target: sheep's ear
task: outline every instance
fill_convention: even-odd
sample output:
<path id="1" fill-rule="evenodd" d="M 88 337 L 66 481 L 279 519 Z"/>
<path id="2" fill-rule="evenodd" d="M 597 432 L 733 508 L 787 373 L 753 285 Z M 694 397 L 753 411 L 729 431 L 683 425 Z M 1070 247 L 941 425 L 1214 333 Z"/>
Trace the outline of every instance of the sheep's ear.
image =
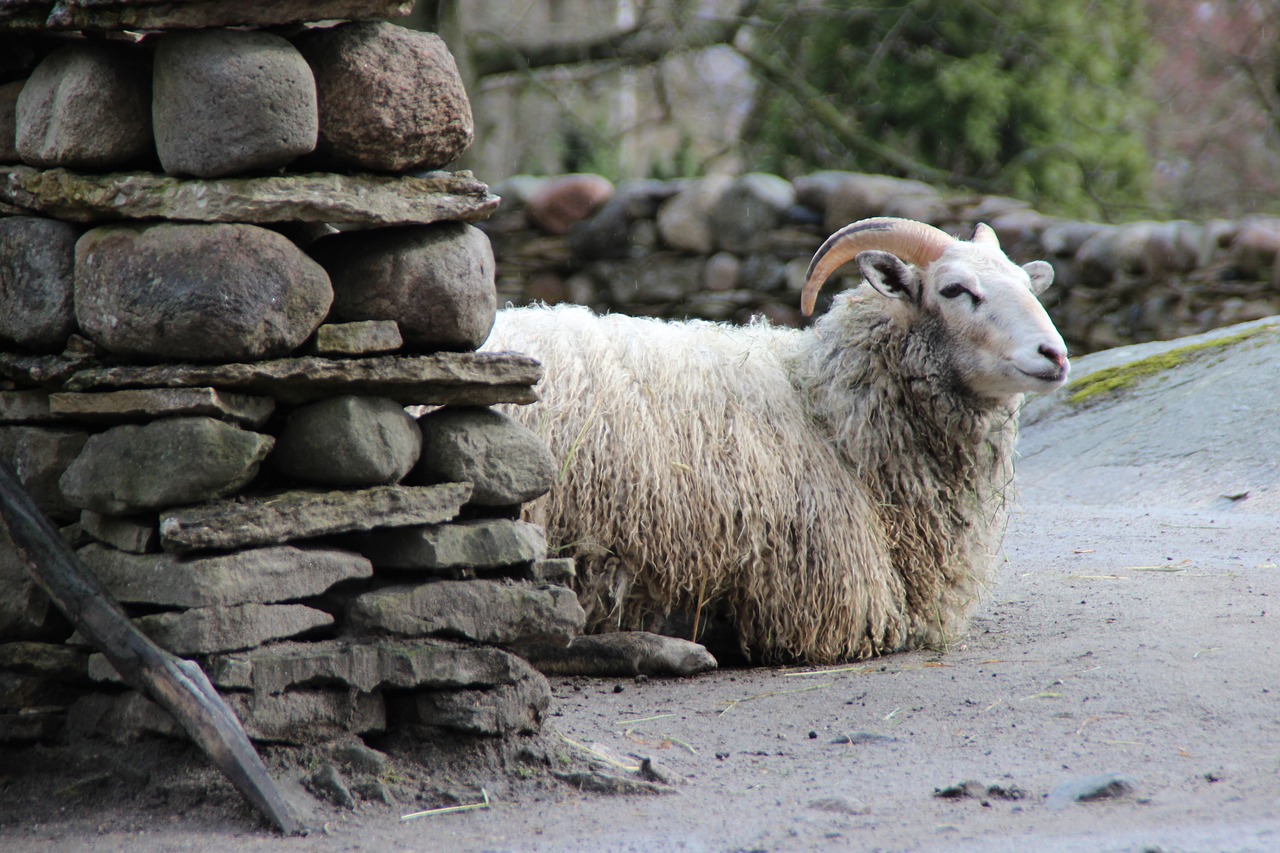
<path id="1" fill-rule="evenodd" d="M 892 298 L 904 298 L 915 304 L 919 303 L 921 285 L 919 275 L 908 265 L 891 253 L 875 250 L 869 250 L 858 254 L 856 260 L 863 275 L 868 283 L 884 296 Z"/>
<path id="2" fill-rule="evenodd" d="M 1033 294 L 1038 296 L 1051 285 L 1054 279 L 1054 268 L 1047 262 L 1038 260 L 1027 263 L 1023 266 L 1023 270 L 1027 273 L 1030 279 L 1030 288 Z"/>

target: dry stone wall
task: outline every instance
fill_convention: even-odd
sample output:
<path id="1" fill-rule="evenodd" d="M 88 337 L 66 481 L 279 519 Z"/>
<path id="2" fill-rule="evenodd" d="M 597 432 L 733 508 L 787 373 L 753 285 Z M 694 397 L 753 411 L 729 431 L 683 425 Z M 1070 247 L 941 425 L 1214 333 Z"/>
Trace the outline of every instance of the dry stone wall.
<path id="1" fill-rule="evenodd" d="M 786 325 L 801 325 L 798 298 L 809 259 L 827 235 L 851 221 L 873 216 L 899 216 L 928 222 L 957 235 L 967 236 L 979 221 L 992 225 L 1009 255 L 1018 260 L 1046 259 L 1055 266 L 1056 282 L 1043 299 L 1074 352 L 1081 353 L 1129 343 L 1171 338 L 1280 313 L 1280 219 L 1256 217 L 1236 221 L 1099 223 L 1071 221 L 1044 215 L 1015 199 L 944 193 L 918 182 L 877 175 L 825 171 L 788 181 L 772 175 L 709 176 L 695 180 L 633 182 L 615 187 L 600 176 L 515 177 L 494 187 L 504 200 L 497 214 L 483 225 L 495 244 L 500 302 L 571 301 L 629 314 L 745 322 L 757 314 Z M 850 268 L 840 275 L 851 286 L 855 273 Z"/>
<path id="2" fill-rule="evenodd" d="M 546 492 L 555 473 L 549 451 L 531 432 L 487 406 L 532 401 L 541 368 L 524 355 L 477 353 L 497 310 L 490 240 L 471 223 L 489 216 L 499 200 L 467 172 L 439 172 L 472 141 L 470 109 L 451 56 L 439 38 L 373 19 L 407 11 L 408 3 L 236 3 L 0 2 L 0 348 L 0 454 L 138 626 L 167 650 L 199 661 L 257 740 L 308 743 L 410 726 L 497 736 L 537 730 L 550 696 L 545 678 L 505 648 L 526 643 L 565 645 L 582 630 L 583 613 L 570 589 L 571 562 L 549 559 L 543 529 L 518 520 L 520 504 Z M 10 542 L 0 542 L 0 740 L 26 740 L 69 734 L 179 734 L 168 714 L 125 686 L 29 581 Z M 314 17 L 356 20 L 307 26 Z"/>

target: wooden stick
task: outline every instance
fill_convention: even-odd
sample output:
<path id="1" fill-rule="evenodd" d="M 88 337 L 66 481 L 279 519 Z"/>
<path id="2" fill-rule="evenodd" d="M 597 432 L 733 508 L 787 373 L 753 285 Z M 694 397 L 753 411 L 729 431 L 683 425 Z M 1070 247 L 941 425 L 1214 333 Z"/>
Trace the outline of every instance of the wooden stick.
<path id="1" fill-rule="evenodd" d="M 286 834 L 297 834 L 302 828 L 245 733 L 239 721 L 195 663 L 181 659 L 160 648 L 136 628 L 94 575 L 86 570 L 46 516 L 39 510 L 7 463 L 0 461 L 0 516 L 33 579 L 92 644 L 103 653 L 128 684 L 148 694 L 175 717 L 196 744 L 250 802 Z"/>

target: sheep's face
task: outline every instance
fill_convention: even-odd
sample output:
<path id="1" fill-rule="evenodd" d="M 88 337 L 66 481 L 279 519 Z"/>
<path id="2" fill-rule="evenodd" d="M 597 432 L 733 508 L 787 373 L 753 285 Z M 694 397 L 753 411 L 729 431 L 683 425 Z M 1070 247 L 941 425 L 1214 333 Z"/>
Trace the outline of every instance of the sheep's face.
<path id="1" fill-rule="evenodd" d="M 986 398 L 1005 398 L 1024 392 L 1049 392 L 1065 383 L 1069 370 L 1066 346 L 1037 297 L 1053 280 L 1053 267 L 1040 260 L 1018 267 L 995 246 L 977 240 L 973 242 L 954 241 L 935 262 L 922 271 L 906 264 L 893 254 L 880 251 L 864 251 L 855 259 L 868 282 L 883 296 L 901 300 L 898 307 L 909 314 L 927 314 L 940 319 L 957 376 L 973 393 Z"/>

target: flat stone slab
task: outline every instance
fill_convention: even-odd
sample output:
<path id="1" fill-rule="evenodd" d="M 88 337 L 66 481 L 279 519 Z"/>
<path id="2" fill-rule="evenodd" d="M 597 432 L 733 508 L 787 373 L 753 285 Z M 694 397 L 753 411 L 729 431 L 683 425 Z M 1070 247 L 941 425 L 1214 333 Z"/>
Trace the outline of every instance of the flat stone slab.
<path id="1" fill-rule="evenodd" d="M 23 390 L 0 391 L 0 423 L 46 423 L 59 420 L 59 416 L 52 414 L 50 407 L 49 392 L 44 390 L 27 389 Z"/>
<path id="2" fill-rule="evenodd" d="M 525 583 L 506 583 L 488 580 L 447 581 L 443 580 L 413 585 L 397 585 L 363 593 L 354 600 L 348 610 L 348 627 L 355 633 L 385 633 L 411 636 L 434 635 L 497 644 L 546 643 L 565 646 L 581 633 L 585 622 L 585 615 L 573 592 L 563 587 L 538 587 Z"/>
<path id="3" fill-rule="evenodd" d="M 428 355 L 375 357 L 356 359 L 328 359 L 314 356 L 232 364 L 92 367 L 73 374 L 65 384 L 69 392 L 140 387 L 209 387 L 265 395 L 289 404 L 298 404 L 343 394 L 355 394 L 390 397 L 405 405 L 449 405 L 482 406 L 504 403 L 527 404 L 538 399 L 533 387 L 541 378 L 541 364 L 529 356 L 510 353 L 439 353 Z"/>
<path id="4" fill-rule="evenodd" d="M 84 681 L 87 675 L 87 663 L 88 655 L 85 651 L 62 644 L 26 641 L 0 643 L 0 670 L 64 681 Z"/>
<path id="5" fill-rule="evenodd" d="M 542 527 L 527 522 L 502 519 L 490 519 L 377 531 L 363 538 L 358 547 L 379 568 L 438 570 L 457 568 L 481 569 L 502 567 L 542 559 L 548 554 L 546 538 Z"/>
<path id="6" fill-rule="evenodd" d="M 251 429 L 261 426 L 275 409 L 275 401 L 269 397 L 229 393 L 210 387 L 198 388 L 154 388 L 82 393 L 59 392 L 48 395 L 46 406 L 52 416 L 93 422 L 112 423 L 153 419 L 161 417 L 202 415 L 218 418 Z M 34 392 L 6 392 L 12 394 Z"/>
<path id="7" fill-rule="evenodd" d="M 310 685 L 339 683 L 367 693 L 382 687 L 409 689 L 459 689 L 513 684 L 526 675 L 527 665 L 522 659 L 496 648 L 455 645 L 440 640 L 379 638 L 362 641 L 334 640 L 310 643 L 281 643 L 242 653 L 212 657 L 205 666 L 213 683 L 220 688 L 251 689 L 258 693 L 276 694 Z"/>
<path id="8" fill-rule="evenodd" d="M 327 613 L 301 604 L 241 604 L 224 607 L 202 607 L 180 612 L 153 614 L 135 619 L 134 624 L 158 645 L 179 656 L 227 652 L 256 647 L 268 641 L 292 637 L 313 629 L 332 625 L 335 619 Z"/>
<path id="9" fill-rule="evenodd" d="M 0 166 L 0 201 L 31 212 L 75 222 L 164 219 L 169 221 L 237 223 L 342 222 L 381 225 L 428 224 L 438 222 L 483 220 L 492 214 L 501 200 L 467 172 L 428 172 L 420 176 L 346 175 L 323 173 L 220 179 L 184 179 L 143 172 L 118 172 L 110 174 L 86 174 L 59 168 L 42 170 L 26 166 Z"/>
<path id="10" fill-rule="evenodd" d="M 544 714 L 550 703 L 550 689 L 545 677 L 530 669 L 527 676 L 514 684 L 482 689 L 420 692 L 394 699 L 397 719 L 410 725 L 440 728 L 481 736 L 500 737 L 515 734 L 531 734 L 540 731 Z"/>
<path id="11" fill-rule="evenodd" d="M 336 549 L 304 549 L 291 546 L 277 546 L 214 556 L 184 558 L 169 554 L 132 554 L 92 543 L 76 553 L 118 601 L 187 608 L 286 601 L 320 595 L 336 583 L 346 580 L 371 577 L 373 571 L 370 562 L 357 554 Z"/>
<path id="12" fill-rule="evenodd" d="M 425 487 L 383 486 L 351 491 L 319 491 L 299 490 L 258 498 L 245 497 L 178 509 L 160 514 L 161 545 L 167 551 L 182 552 L 205 549 L 230 549 L 273 544 L 325 535 L 369 530 L 379 527 L 392 527 L 439 523 L 454 518 L 471 495 L 470 483 L 451 483 Z"/>
<path id="13" fill-rule="evenodd" d="M 286 694 L 257 696 L 249 693 L 227 693 L 222 696 L 241 721 L 247 735 L 253 740 L 298 744 L 317 743 L 355 734 L 383 731 L 387 725 L 385 703 L 381 694 L 350 694 L 349 690 L 311 689 L 290 692 Z M 150 734 L 185 740 L 187 736 L 175 719 L 163 708 L 142 694 L 132 690 L 118 694 L 95 693 L 82 697 L 72 707 L 67 717 L 67 727 L 76 737 L 102 736 L 118 743 L 128 743 Z"/>
<path id="14" fill-rule="evenodd" d="M 414 5 L 412 0 L 283 0 L 269 3 L 243 3 L 220 0 L 169 0 L 160 4 L 153 0 L 8 0 L 0 9 L 0 28 L 17 29 L 35 28 L 57 30 L 152 30 L 240 26 L 260 27 L 328 20 L 380 19 L 407 15 Z"/>

